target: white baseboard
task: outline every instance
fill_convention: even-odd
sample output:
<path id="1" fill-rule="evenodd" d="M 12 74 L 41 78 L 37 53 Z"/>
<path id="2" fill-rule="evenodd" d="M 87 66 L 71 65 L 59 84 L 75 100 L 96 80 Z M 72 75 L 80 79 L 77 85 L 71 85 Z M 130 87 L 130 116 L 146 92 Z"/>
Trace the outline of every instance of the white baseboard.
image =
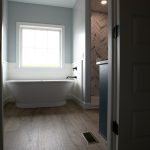
<path id="1" fill-rule="evenodd" d="M 102 143 L 105 143 L 107 146 L 107 140 L 100 134 L 99 133 L 100 140 L 101 138 Z"/>
<path id="2" fill-rule="evenodd" d="M 30 103 L 16 102 L 16 106 L 20 108 L 32 108 L 47 107 L 57 107 L 62 106 L 66 104 L 66 101 L 55 101 L 57 102 L 53 101 L 48 101 L 50 102 L 38 102 Z"/>
<path id="3" fill-rule="evenodd" d="M 7 103 L 11 102 L 15 102 L 15 99 L 12 97 L 4 97 L 3 100 L 3 105 L 4 107 Z"/>
<path id="4" fill-rule="evenodd" d="M 85 102 L 81 99 L 80 98 L 73 95 L 71 95 L 69 96 L 71 100 L 72 100 L 79 105 L 84 109 L 95 109 L 99 107 L 94 105 L 93 105 L 90 103 Z"/>
<path id="5" fill-rule="evenodd" d="M 99 108 L 99 96 L 91 96 L 91 105 L 95 108 Z"/>

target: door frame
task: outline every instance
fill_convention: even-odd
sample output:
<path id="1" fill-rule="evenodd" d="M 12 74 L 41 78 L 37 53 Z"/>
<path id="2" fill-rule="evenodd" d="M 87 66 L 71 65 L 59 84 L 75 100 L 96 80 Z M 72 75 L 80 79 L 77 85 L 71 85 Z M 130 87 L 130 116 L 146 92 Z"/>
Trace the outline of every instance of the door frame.
<path id="1" fill-rule="evenodd" d="M 108 123 L 107 127 L 108 133 L 107 132 L 108 142 L 108 150 L 118 150 L 118 135 L 114 134 L 112 130 L 112 122 L 115 121 L 118 123 L 119 123 L 119 90 L 119 66 L 120 68 L 119 53 L 118 49 L 119 47 L 119 37 L 115 38 L 113 36 L 113 30 L 116 25 L 119 25 L 119 0 L 107 0 L 109 1 L 108 4 L 108 62 L 109 66 L 108 75 Z"/>
<path id="2" fill-rule="evenodd" d="M 112 121 L 114 121 L 119 122 L 118 117 L 119 119 L 119 56 L 118 50 L 119 46 L 119 38 L 115 39 L 113 39 L 113 27 L 119 24 L 119 0 L 108 0 L 108 68 L 109 66 L 108 73 L 108 103 L 107 128 L 107 144 L 108 150 L 116 150 L 118 149 L 117 144 L 118 146 L 118 136 L 113 133 L 112 130 Z M 88 31 L 90 31 L 91 31 L 91 21 L 87 22 L 86 26 L 89 26 Z M 90 52 L 91 46 L 89 45 L 86 52 L 87 53 L 89 57 L 90 56 Z M 91 36 L 91 32 L 90 33 L 88 32 L 88 40 L 90 44 L 90 40 L 89 39 Z M 87 82 L 91 80 L 90 79 L 89 75 L 87 75 L 85 76 L 89 79 L 85 81 Z M 86 7 L 89 13 L 91 11 L 90 7 Z M 91 15 L 89 15 L 87 20 L 91 20 Z M 87 67 L 89 66 L 89 63 L 86 63 Z M 90 2 L 91 4 L 91 0 L 86 0 Z M 90 72 L 88 69 L 88 74 L 90 74 Z M 89 61 L 90 60 L 86 61 L 89 62 Z"/>
<path id="3" fill-rule="evenodd" d="M 2 20 L 3 16 L 2 18 L 3 12 L 3 0 L 1 0 L 0 3 L 0 149 L 4 150 L 3 149 L 3 107 L 2 92 L 2 43 L 3 45 L 2 40 Z"/>

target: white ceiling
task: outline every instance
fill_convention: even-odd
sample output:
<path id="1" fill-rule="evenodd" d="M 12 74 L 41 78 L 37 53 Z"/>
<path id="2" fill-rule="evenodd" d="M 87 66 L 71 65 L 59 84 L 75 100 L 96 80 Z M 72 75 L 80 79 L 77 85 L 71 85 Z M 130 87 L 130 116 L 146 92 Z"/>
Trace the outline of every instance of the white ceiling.
<path id="1" fill-rule="evenodd" d="M 27 3 L 39 4 L 44 5 L 48 5 L 62 7 L 73 8 L 77 0 L 7 0 L 9 1 L 13 1 Z M 91 9 L 95 11 L 104 12 L 102 13 L 107 13 L 107 9 L 108 9 L 107 5 L 101 5 L 99 1 L 101 0 L 91 0 Z"/>
<path id="2" fill-rule="evenodd" d="M 73 8 L 77 0 L 7 0 L 9 1 L 13 1 L 27 3 L 37 4 L 48 5 L 62 7 Z"/>

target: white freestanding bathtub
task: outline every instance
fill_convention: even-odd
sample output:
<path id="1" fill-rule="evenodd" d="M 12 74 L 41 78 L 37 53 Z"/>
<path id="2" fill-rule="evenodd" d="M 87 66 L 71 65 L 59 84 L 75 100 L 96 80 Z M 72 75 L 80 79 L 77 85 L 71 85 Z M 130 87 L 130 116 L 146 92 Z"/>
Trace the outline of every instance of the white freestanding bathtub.
<path id="1" fill-rule="evenodd" d="M 14 97 L 16 101 L 16 105 L 19 107 L 26 108 L 45 107 L 54 107 L 64 105 L 66 102 L 66 97 L 73 84 L 74 81 L 72 80 L 7 80 L 6 83 L 11 93 Z"/>

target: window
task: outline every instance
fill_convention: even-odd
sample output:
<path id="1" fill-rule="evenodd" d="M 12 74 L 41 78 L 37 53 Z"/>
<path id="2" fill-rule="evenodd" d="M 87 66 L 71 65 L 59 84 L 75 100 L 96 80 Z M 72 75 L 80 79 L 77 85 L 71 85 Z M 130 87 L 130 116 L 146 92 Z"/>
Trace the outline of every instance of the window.
<path id="1" fill-rule="evenodd" d="M 64 28 L 63 26 L 45 25 L 41 25 L 25 23 L 17 23 L 18 33 L 18 44 L 17 42 L 18 48 L 18 55 L 19 67 L 36 68 L 48 68 L 46 67 L 55 68 L 60 68 L 62 67 L 63 59 L 63 50 L 64 44 L 63 40 L 64 36 L 63 37 L 64 32 Z"/>

